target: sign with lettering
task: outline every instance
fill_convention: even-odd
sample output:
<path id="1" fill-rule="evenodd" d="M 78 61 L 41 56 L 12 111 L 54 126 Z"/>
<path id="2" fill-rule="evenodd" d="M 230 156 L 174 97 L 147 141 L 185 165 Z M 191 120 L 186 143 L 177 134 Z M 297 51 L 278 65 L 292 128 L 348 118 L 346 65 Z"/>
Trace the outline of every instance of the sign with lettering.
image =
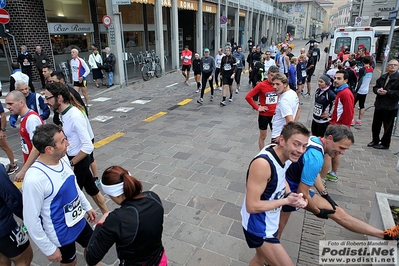
<path id="1" fill-rule="evenodd" d="M 154 5 L 155 3 L 155 1 L 153 0 L 131 0 L 132 3 L 148 4 L 150 4 Z"/>
<path id="2" fill-rule="evenodd" d="M 395 10 L 395 7 L 381 7 L 383 8 L 378 8 L 379 11 L 391 11 Z"/>
<path id="3" fill-rule="evenodd" d="M 178 3 L 178 7 L 179 9 L 192 10 L 197 11 L 198 9 L 198 3 L 197 1 L 187 0 L 179 0 Z"/>
<path id="4" fill-rule="evenodd" d="M 112 24 L 108 27 L 109 33 L 110 43 L 111 45 L 115 45 L 116 43 L 115 36 L 115 32 L 114 25 Z"/>
<path id="5" fill-rule="evenodd" d="M 246 12 L 244 11 L 239 11 L 239 16 L 241 17 L 245 17 L 246 16 Z"/>
<path id="6" fill-rule="evenodd" d="M 93 24 L 89 23 L 48 23 L 48 27 L 50 35 L 51 34 L 66 34 L 85 33 L 89 33 L 94 32 L 94 29 Z"/>
<path id="7" fill-rule="evenodd" d="M 217 9 L 217 5 L 215 4 L 210 3 L 206 2 L 203 2 L 202 9 L 203 7 L 203 12 L 208 13 L 212 13 L 216 14 Z"/>
<path id="8" fill-rule="evenodd" d="M 130 5 L 131 3 L 131 1 L 129 0 L 112 0 L 112 4 L 115 5 Z"/>
<path id="9" fill-rule="evenodd" d="M 162 6 L 165 7 L 172 7 L 172 5 L 171 0 L 162 0 Z"/>

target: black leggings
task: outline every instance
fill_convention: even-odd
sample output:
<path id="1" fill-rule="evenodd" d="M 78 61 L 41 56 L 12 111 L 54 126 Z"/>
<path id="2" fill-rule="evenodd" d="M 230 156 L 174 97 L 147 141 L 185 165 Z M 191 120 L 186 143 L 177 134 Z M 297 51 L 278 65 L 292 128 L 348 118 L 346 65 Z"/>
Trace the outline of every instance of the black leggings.
<path id="1" fill-rule="evenodd" d="M 221 70 L 220 68 L 216 68 L 215 71 L 215 82 L 217 87 L 219 87 L 219 79 L 218 79 L 220 72 L 221 74 Z M 222 86 L 222 80 L 220 77 L 220 83 Z"/>
<path id="2" fill-rule="evenodd" d="M 202 72 L 202 85 L 201 96 L 199 97 L 203 98 L 206 85 L 209 78 L 212 74 L 212 72 L 207 72 L 209 73 Z M 211 91 L 211 95 L 213 95 L 214 94 L 213 79 L 209 80 L 209 82 Z"/>

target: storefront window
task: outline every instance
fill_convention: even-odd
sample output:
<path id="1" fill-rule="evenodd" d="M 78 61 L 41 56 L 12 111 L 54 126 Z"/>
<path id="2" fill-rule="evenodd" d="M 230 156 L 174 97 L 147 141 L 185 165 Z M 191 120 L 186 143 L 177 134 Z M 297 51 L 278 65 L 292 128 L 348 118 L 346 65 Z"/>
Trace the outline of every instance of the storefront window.
<path id="1" fill-rule="evenodd" d="M 97 0 L 97 19 L 100 23 L 101 22 L 104 15 L 107 15 L 106 6 L 105 0 Z"/>
<path id="2" fill-rule="evenodd" d="M 83 58 L 87 60 L 90 53 L 91 34 L 68 34 L 60 35 L 56 34 L 54 35 L 50 35 L 53 52 L 56 63 L 57 64 L 63 61 L 69 61 L 71 58 L 71 54 L 70 56 L 71 49 L 77 49 L 79 52 L 79 57 Z"/>
<path id="3" fill-rule="evenodd" d="M 67 23 L 89 23 L 91 22 L 89 9 L 88 0 L 43 0 L 44 6 L 46 13 L 47 21 L 51 23 L 52 22 Z"/>
<path id="4" fill-rule="evenodd" d="M 142 7 L 143 5 L 142 4 L 132 3 L 131 5 L 121 6 L 119 6 L 119 9 L 122 14 L 122 20 L 123 24 L 142 24 L 143 22 Z"/>

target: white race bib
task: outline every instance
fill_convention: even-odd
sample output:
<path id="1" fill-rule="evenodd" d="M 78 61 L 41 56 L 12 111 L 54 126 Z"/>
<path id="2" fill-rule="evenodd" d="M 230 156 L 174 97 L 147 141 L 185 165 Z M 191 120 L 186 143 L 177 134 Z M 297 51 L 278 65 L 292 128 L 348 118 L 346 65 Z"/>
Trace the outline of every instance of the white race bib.
<path id="1" fill-rule="evenodd" d="M 239 65 L 240 65 L 240 59 L 236 59 L 236 64 Z"/>
<path id="2" fill-rule="evenodd" d="M 231 64 L 225 64 L 224 66 L 224 70 L 227 71 L 231 70 L 232 69 Z"/>
<path id="3" fill-rule="evenodd" d="M 29 66 L 31 64 L 28 62 L 23 62 L 23 66 Z"/>
<path id="4" fill-rule="evenodd" d="M 204 63 L 206 64 L 203 64 L 203 70 L 209 70 L 210 69 L 210 65 L 208 63 Z"/>
<path id="5" fill-rule="evenodd" d="M 315 103 L 315 104 L 314 108 L 313 113 L 315 116 L 319 116 L 319 118 L 322 114 L 322 106 L 319 104 Z"/>
<path id="6" fill-rule="evenodd" d="M 277 104 L 277 94 L 275 93 L 266 93 L 266 104 Z"/>
<path id="7" fill-rule="evenodd" d="M 24 140 L 24 139 L 21 138 L 21 144 L 22 152 L 25 154 L 29 154 L 29 150 L 28 146 Z"/>
<path id="8" fill-rule="evenodd" d="M 302 70 L 302 77 L 306 77 L 307 75 L 306 70 Z"/>
<path id="9" fill-rule="evenodd" d="M 18 247 L 24 244 L 29 240 L 28 235 L 25 229 L 27 229 L 26 228 L 18 224 L 17 225 L 11 232 L 12 233 L 11 238 L 17 243 L 17 247 Z"/>
<path id="10" fill-rule="evenodd" d="M 42 60 L 42 63 L 45 64 L 46 62 L 46 60 Z"/>
<path id="11" fill-rule="evenodd" d="M 188 62 L 188 59 L 186 58 L 184 58 L 183 62 Z"/>
<path id="12" fill-rule="evenodd" d="M 317 52 L 312 52 L 314 53 L 311 55 L 316 56 L 318 55 Z"/>
<path id="13" fill-rule="evenodd" d="M 69 228 L 73 226 L 81 220 L 84 216 L 86 212 L 83 209 L 82 204 L 81 206 L 79 195 L 73 200 L 73 201 L 65 205 L 64 206 L 64 213 L 66 224 Z"/>

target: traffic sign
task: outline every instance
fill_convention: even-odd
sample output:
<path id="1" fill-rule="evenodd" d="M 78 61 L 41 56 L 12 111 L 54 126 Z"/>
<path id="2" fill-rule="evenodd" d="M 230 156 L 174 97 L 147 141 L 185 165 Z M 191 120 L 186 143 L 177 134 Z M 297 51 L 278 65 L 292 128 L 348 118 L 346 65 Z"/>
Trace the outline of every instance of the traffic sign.
<path id="1" fill-rule="evenodd" d="M 0 0 L 0 8 L 4 8 L 6 5 L 6 0 Z"/>
<path id="2" fill-rule="evenodd" d="M 397 18 L 398 10 L 394 10 L 394 11 L 389 12 L 388 20 L 395 20 Z"/>
<path id="3" fill-rule="evenodd" d="M 357 23 L 361 22 L 362 18 L 360 17 L 356 17 L 356 22 L 359 22 Z"/>
<path id="4" fill-rule="evenodd" d="M 102 19 L 102 22 L 105 27 L 109 27 L 112 23 L 112 20 L 110 16 L 106 15 L 104 15 Z"/>
<path id="5" fill-rule="evenodd" d="M 4 9 L 0 9 L 0 24 L 7 24 L 10 20 L 10 16 L 8 12 Z"/>
<path id="6" fill-rule="evenodd" d="M 227 22 L 227 17 L 223 15 L 220 17 L 220 23 L 222 24 L 226 24 Z"/>

